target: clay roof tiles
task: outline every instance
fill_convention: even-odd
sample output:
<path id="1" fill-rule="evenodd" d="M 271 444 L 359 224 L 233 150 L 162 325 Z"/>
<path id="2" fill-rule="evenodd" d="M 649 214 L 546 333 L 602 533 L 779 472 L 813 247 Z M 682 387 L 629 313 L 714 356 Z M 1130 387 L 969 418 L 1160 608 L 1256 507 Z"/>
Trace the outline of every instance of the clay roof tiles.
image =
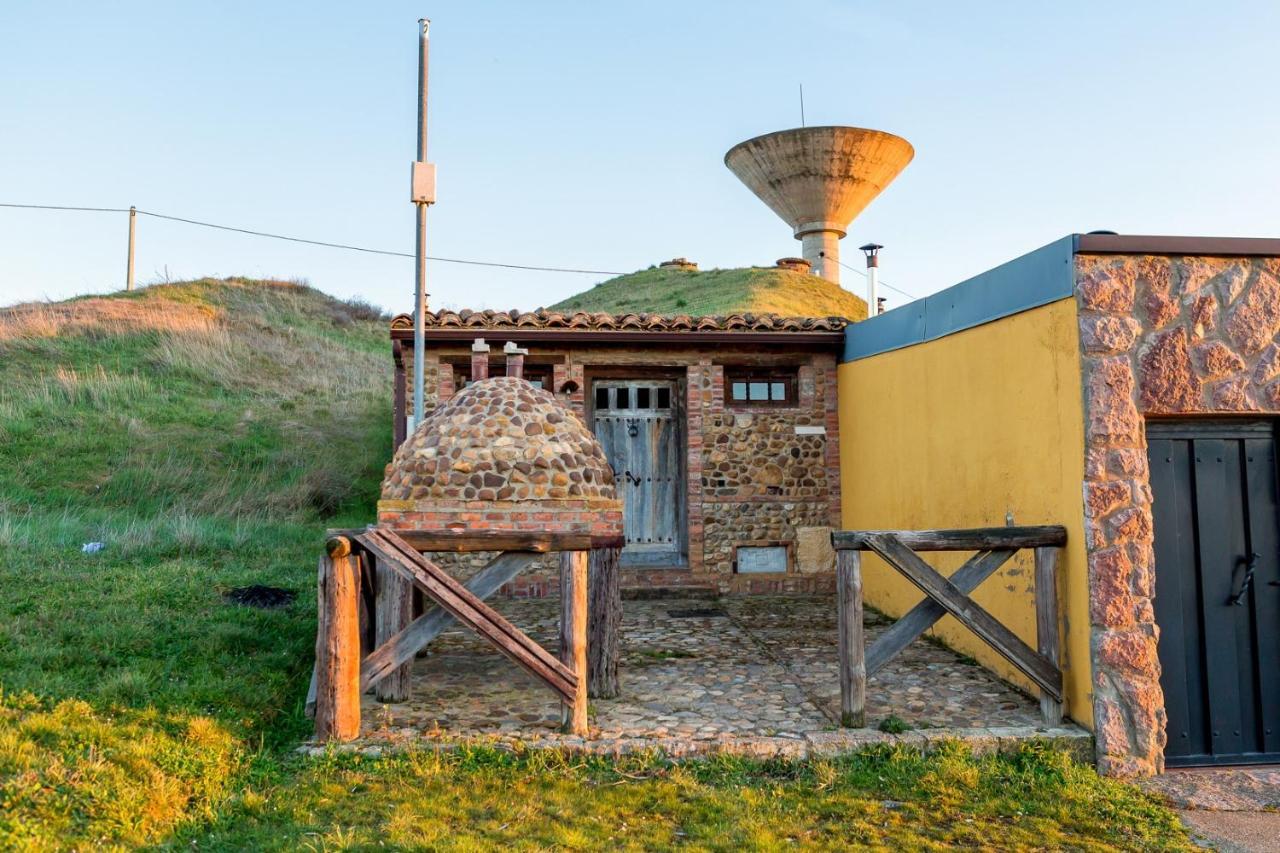
<path id="1" fill-rule="evenodd" d="M 840 331 L 849 323 L 844 317 L 785 317 L 768 313 L 752 313 L 717 316 L 666 315 L 647 313 L 565 312 L 542 309 L 525 312 L 463 309 L 457 312 L 445 309 L 437 312 L 428 311 L 425 316 L 425 327 L 433 328 L 513 329 L 518 328 L 557 329 L 575 329 L 589 331 L 708 331 L 777 332 Z M 391 329 L 411 329 L 414 325 L 410 314 L 399 314 L 392 320 Z"/>

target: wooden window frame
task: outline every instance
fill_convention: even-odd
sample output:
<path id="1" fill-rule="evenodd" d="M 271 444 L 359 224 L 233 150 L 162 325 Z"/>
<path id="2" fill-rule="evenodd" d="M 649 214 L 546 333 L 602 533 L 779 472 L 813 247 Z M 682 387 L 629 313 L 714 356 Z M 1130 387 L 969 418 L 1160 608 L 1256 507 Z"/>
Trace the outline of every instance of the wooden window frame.
<path id="1" fill-rule="evenodd" d="M 799 406 L 799 367 L 748 368 L 724 366 L 724 393 L 725 405 L 730 408 L 740 409 L 749 408 L 794 408 Z M 748 396 L 750 384 L 763 382 L 768 384 L 772 396 L 772 385 L 779 383 L 784 383 L 785 393 L 783 400 L 743 400 L 735 399 L 733 395 L 734 384 L 743 382 L 748 385 Z"/>

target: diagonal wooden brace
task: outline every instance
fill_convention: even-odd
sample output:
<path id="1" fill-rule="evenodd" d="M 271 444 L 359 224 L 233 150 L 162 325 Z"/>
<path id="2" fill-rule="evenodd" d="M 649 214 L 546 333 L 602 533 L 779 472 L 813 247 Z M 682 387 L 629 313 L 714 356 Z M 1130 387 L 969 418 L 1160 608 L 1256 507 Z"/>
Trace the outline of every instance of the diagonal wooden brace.
<path id="1" fill-rule="evenodd" d="M 1062 675 L 1055 663 L 1031 648 L 1006 627 L 915 554 L 893 534 L 873 533 L 864 536 L 866 545 L 943 608 L 988 644 L 1057 701 L 1062 701 Z"/>
<path id="2" fill-rule="evenodd" d="M 470 592 L 455 579 L 428 560 L 392 531 L 374 528 L 356 537 L 362 546 L 372 551 L 379 560 L 386 560 L 389 567 L 407 578 L 428 597 L 504 655 L 548 686 L 567 702 L 573 702 L 577 688 L 577 675 L 498 613 Z"/>
<path id="3" fill-rule="evenodd" d="M 872 676 L 946 614 L 946 610 L 931 598 L 927 596 L 899 619 L 867 650 L 866 659 L 867 677 Z M 1009 559 L 1017 551 L 1011 549 L 995 551 L 980 551 L 963 564 L 949 579 L 961 593 L 970 593 Z"/>
<path id="4" fill-rule="evenodd" d="M 406 663 L 456 621 L 453 615 L 441 606 L 420 616 L 369 654 L 362 663 L 360 675 L 361 692 L 368 690 L 384 677 Z M 506 552 L 498 556 L 467 582 L 466 589 L 480 600 L 487 600 L 504 585 L 512 580 L 541 555 L 533 552 Z"/>

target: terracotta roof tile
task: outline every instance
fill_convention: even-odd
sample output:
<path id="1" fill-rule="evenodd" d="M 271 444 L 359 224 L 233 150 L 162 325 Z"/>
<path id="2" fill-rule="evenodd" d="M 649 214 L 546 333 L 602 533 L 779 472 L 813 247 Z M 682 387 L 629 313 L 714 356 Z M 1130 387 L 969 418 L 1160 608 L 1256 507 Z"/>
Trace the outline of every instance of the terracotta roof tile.
<path id="1" fill-rule="evenodd" d="M 611 314 L 604 312 L 564 312 L 541 309 L 529 312 L 462 309 L 456 312 L 448 310 L 425 313 L 425 328 L 513 329 L 517 328 L 574 329 L 597 331 L 762 331 L 767 332 L 790 331 L 841 331 L 849 322 L 842 317 L 796 318 L 767 313 L 751 313 L 714 316 L 666 315 L 646 313 Z M 392 330 L 407 330 L 413 327 L 412 315 L 400 314 L 391 321 Z"/>

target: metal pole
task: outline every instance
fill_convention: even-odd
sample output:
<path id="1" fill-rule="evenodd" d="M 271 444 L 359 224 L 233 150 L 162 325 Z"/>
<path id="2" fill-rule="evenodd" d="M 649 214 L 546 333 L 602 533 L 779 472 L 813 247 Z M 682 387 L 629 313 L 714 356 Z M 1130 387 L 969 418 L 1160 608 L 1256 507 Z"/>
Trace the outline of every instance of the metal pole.
<path id="1" fill-rule="evenodd" d="M 127 265 L 126 282 L 126 290 L 131 292 L 134 288 L 135 274 L 135 249 L 136 227 L 136 206 L 131 206 L 129 210 L 128 239 Z"/>
<path id="2" fill-rule="evenodd" d="M 426 283 L 426 215 L 427 203 L 416 200 L 416 249 L 414 355 L 414 428 L 422 421 L 424 413 L 424 318 L 427 304 Z M 420 18 L 418 133 L 416 162 L 425 164 L 427 156 L 427 104 L 428 80 L 429 20 Z"/>
<path id="3" fill-rule="evenodd" d="M 878 252 L 884 246 L 873 243 L 869 243 L 860 247 L 866 256 L 867 274 L 867 318 L 875 317 L 879 312 L 878 291 Z"/>

